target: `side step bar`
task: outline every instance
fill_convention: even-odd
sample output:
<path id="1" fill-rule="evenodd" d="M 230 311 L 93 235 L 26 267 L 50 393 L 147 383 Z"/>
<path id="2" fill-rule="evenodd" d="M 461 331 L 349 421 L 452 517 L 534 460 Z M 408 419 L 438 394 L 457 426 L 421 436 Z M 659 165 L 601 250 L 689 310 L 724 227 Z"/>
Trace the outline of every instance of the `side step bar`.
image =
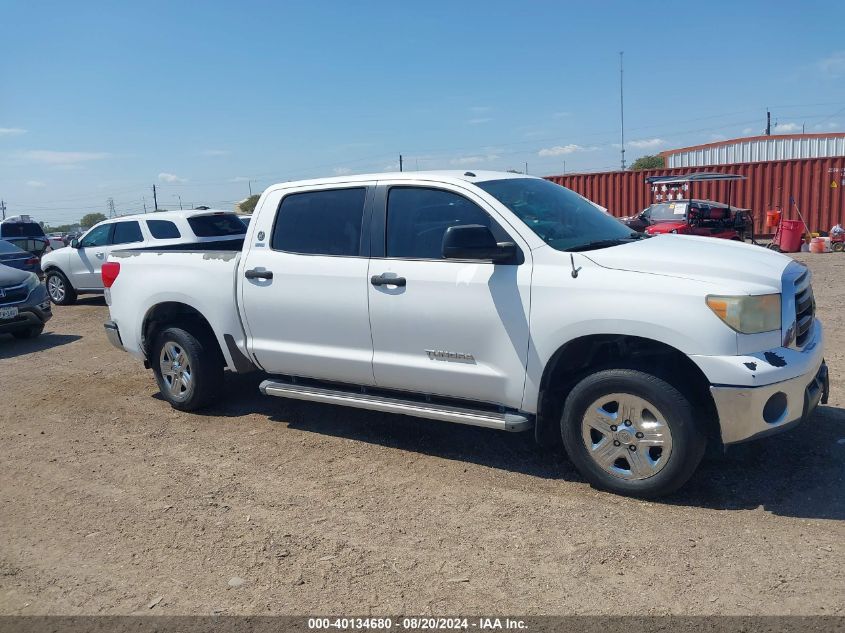
<path id="1" fill-rule="evenodd" d="M 259 388 L 262 394 L 266 395 L 338 405 L 432 419 L 515 432 L 527 430 L 533 426 L 533 419 L 523 413 L 487 411 L 445 405 L 433 403 L 380 396 L 359 392 L 354 392 L 266 380 L 261 383 Z"/>

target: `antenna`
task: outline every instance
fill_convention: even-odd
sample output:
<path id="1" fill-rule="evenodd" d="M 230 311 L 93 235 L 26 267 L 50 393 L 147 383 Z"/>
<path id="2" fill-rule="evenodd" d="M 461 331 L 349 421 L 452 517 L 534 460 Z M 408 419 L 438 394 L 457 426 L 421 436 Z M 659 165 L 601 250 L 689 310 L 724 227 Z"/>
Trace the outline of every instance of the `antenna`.
<path id="1" fill-rule="evenodd" d="M 624 125 L 624 107 L 623 84 L 623 59 L 624 51 L 619 51 L 619 58 L 620 88 L 620 110 L 621 132 L 621 168 L 623 171 L 626 169 L 625 154 Z"/>

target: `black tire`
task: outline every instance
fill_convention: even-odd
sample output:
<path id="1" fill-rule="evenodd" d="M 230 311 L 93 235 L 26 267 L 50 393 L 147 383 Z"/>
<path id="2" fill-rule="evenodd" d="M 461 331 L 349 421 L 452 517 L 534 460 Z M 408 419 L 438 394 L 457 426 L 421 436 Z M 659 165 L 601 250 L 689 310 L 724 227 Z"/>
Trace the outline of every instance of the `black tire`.
<path id="1" fill-rule="evenodd" d="M 628 496 L 651 498 L 671 493 L 686 483 L 701 461 L 706 445 L 706 435 L 696 422 L 695 412 L 691 403 L 680 391 L 666 381 L 644 372 L 632 369 L 608 369 L 589 375 L 576 384 L 566 399 L 561 419 L 561 435 L 566 452 L 581 474 L 595 487 Z M 587 409 L 601 399 L 612 394 L 629 395 L 645 401 L 659 412 L 669 432 L 671 448 L 667 459 L 654 474 L 638 479 L 625 479 L 634 476 L 634 468 L 625 449 L 631 449 L 631 458 L 638 449 L 637 462 L 644 456 L 649 458 L 648 463 L 660 464 L 663 449 L 656 446 L 645 446 L 638 444 L 647 440 L 634 439 L 630 430 L 636 430 L 636 424 L 628 428 L 629 432 L 617 435 L 626 431 L 620 422 L 615 431 L 604 436 L 593 430 L 584 431 L 582 425 Z M 586 442 L 596 437 L 600 437 L 593 446 L 594 451 L 606 438 L 615 448 L 608 447 L 608 454 L 619 454 L 619 458 L 606 467 L 618 473 L 612 475 L 592 457 Z"/>
<path id="2" fill-rule="evenodd" d="M 67 278 L 61 271 L 55 269 L 51 269 L 46 273 L 45 280 L 45 284 L 47 288 L 50 299 L 55 305 L 71 305 L 75 303 L 77 299 L 77 294 Z"/>
<path id="3" fill-rule="evenodd" d="M 223 385 L 223 363 L 216 342 L 200 328 L 183 329 L 182 327 L 168 327 L 160 332 L 156 337 L 151 351 L 150 360 L 161 394 L 174 408 L 183 411 L 194 411 L 209 405 L 220 395 Z M 163 374 L 162 359 L 177 356 L 173 351 L 181 351 L 187 360 L 177 362 L 178 369 L 171 365 L 170 370 L 175 373 L 168 375 Z M 168 346 L 168 352 L 163 356 L 163 349 Z M 177 386 L 173 386 L 177 376 Z"/>
<path id="4" fill-rule="evenodd" d="M 845 243 L 841 242 L 833 242 L 831 246 L 831 250 L 834 252 L 843 252 L 844 249 L 845 251 Z"/>
<path id="5" fill-rule="evenodd" d="M 30 339 L 35 338 L 42 334 L 44 329 L 44 325 L 39 326 L 35 326 L 22 330 L 12 332 L 13 337 L 20 339 Z"/>

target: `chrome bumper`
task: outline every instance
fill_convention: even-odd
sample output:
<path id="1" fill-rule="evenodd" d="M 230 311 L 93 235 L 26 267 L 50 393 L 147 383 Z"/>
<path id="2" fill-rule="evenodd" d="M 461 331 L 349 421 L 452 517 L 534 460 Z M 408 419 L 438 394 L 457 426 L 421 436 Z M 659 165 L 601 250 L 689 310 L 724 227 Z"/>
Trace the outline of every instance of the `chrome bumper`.
<path id="1" fill-rule="evenodd" d="M 124 351 L 124 349 L 117 324 L 111 321 L 107 321 L 104 325 L 105 332 L 108 339 L 111 344 L 122 351 Z"/>
<path id="2" fill-rule="evenodd" d="M 723 444 L 727 445 L 754 439 L 785 430 L 808 419 L 820 402 L 826 404 L 829 392 L 829 381 L 828 370 L 824 360 L 820 360 L 813 372 L 785 381 L 757 387 L 711 386 L 711 392 L 718 412 Z"/>

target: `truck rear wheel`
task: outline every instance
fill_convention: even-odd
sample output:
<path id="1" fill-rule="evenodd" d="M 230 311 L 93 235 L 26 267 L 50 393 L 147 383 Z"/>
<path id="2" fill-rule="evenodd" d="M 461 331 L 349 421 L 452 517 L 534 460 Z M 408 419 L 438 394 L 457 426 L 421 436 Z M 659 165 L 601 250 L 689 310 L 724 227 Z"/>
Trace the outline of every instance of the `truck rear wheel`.
<path id="1" fill-rule="evenodd" d="M 206 335 L 192 332 L 180 327 L 168 327 L 160 332 L 155 339 L 150 360 L 162 396 L 176 409 L 184 411 L 193 411 L 207 406 L 219 395 L 223 384 L 223 367 L 215 342 Z"/>
<path id="2" fill-rule="evenodd" d="M 561 420 L 561 434 L 566 452 L 581 473 L 593 486 L 620 494 L 641 497 L 657 497 L 674 491 L 685 484 L 700 462 L 706 445 L 704 432 L 696 425 L 693 406 L 685 396 L 668 382 L 644 372 L 631 369 L 609 369 L 592 374 L 582 379 L 572 390 L 566 400 Z"/>

